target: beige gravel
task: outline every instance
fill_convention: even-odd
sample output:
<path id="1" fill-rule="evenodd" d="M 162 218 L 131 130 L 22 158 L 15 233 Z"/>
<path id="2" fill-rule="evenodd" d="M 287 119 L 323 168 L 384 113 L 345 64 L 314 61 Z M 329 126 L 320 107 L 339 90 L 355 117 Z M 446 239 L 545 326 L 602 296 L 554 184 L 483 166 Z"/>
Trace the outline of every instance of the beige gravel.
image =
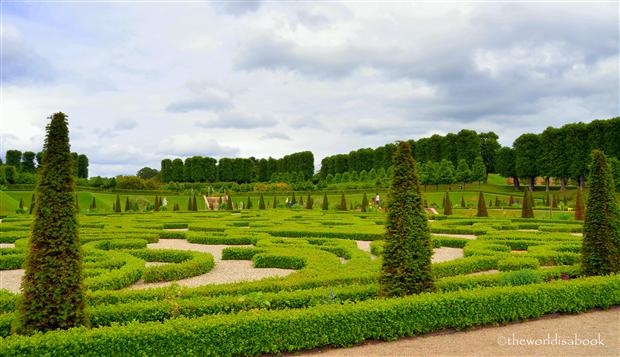
<path id="1" fill-rule="evenodd" d="M 432 260 L 433 263 L 437 263 L 462 258 L 464 258 L 463 249 L 458 248 L 440 247 L 442 248 L 435 248 Z M 370 241 L 356 241 L 357 247 L 361 250 L 370 253 Z M 370 254 L 372 260 L 376 259 L 376 256 Z"/>
<path id="2" fill-rule="evenodd" d="M 169 228 L 165 229 L 162 230 L 166 231 L 189 231 L 189 229 L 187 228 Z"/>
<path id="3" fill-rule="evenodd" d="M 457 248 L 443 247 L 433 249 L 434 253 L 432 257 L 432 263 L 438 263 L 458 259 L 464 257 L 463 249 Z"/>
<path id="4" fill-rule="evenodd" d="M 470 276 L 483 275 L 499 273 L 501 271 L 494 269 L 490 269 L 492 270 L 481 271 L 467 274 L 463 274 L 466 275 Z"/>
<path id="5" fill-rule="evenodd" d="M 403 339 L 393 342 L 372 342 L 351 348 L 319 350 L 295 354 L 303 356 L 396 356 L 560 356 L 620 356 L 620 307 L 615 307 L 609 310 L 598 310 L 576 315 L 553 315 L 534 320 L 495 327 L 476 328 L 461 332 L 445 331 Z M 585 339 L 596 341 L 596 345 L 554 345 L 543 340 L 554 341 L 556 334 L 560 337 L 556 340 L 569 342 L 577 337 L 581 342 Z M 531 339 L 530 345 L 517 345 L 521 339 Z M 538 338 L 540 346 L 531 345 Z M 600 345 L 600 340 L 605 345 Z"/>
<path id="6" fill-rule="evenodd" d="M 215 264 L 214 268 L 208 273 L 193 277 L 176 281 L 175 283 L 183 286 L 194 287 L 211 284 L 219 284 L 246 281 L 260 280 L 264 278 L 277 276 L 283 277 L 296 271 L 289 269 L 265 268 L 254 268 L 251 261 L 241 260 L 221 260 L 222 250 L 231 245 L 207 245 L 190 243 L 185 240 L 177 239 L 160 239 L 158 243 L 148 244 L 146 248 L 153 249 L 169 249 L 194 251 L 211 253 L 214 256 Z M 170 285 L 173 282 L 145 283 L 141 280 L 128 288 L 130 289 L 145 289 Z M 252 245 L 240 245 L 243 247 L 252 247 Z"/>
<path id="7" fill-rule="evenodd" d="M 15 248 L 15 244 L 13 243 L 0 243 L 0 249 L 3 248 Z"/>
<path id="8" fill-rule="evenodd" d="M 583 236 L 583 233 L 570 233 L 571 235 L 581 237 Z"/>
<path id="9" fill-rule="evenodd" d="M 20 269 L 16 270 L 0 270 L 0 290 L 4 289 L 8 290 L 13 293 L 19 293 L 21 280 L 26 270 Z"/>
<path id="10" fill-rule="evenodd" d="M 457 238 L 471 239 L 475 239 L 477 238 L 476 235 L 470 234 L 453 234 L 435 233 L 431 233 L 432 236 L 441 236 Z"/>

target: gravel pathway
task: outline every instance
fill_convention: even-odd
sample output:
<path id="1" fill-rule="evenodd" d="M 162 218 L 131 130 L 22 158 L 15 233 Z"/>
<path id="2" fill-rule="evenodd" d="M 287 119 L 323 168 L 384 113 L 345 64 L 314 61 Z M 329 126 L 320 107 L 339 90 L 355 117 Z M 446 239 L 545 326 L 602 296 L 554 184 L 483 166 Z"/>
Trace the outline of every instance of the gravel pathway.
<path id="1" fill-rule="evenodd" d="M 3 248 L 15 248 L 15 244 L 13 243 L 0 243 L 0 249 Z"/>
<path id="2" fill-rule="evenodd" d="M 502 326 L 477 328 L 459 332 L 445 331 L 403 339 L 393 342 L 381 342 L 373 341 L 366 344 L 350 348 L 319 350 L 293 355 L 310 356 L 420 356 L 620 356 L 620 307 L 615 307 L 609 310 L 598 310 L 576 315 L 553 315 L 534 320 Z M 568 345 L 573 341 L 582 341 L 586 339 L 591 340 L 590 345 Z M 539 346 L 531 345 L 538 340 Z M 520 339 L 530 339 L 529 346 L 527 341 Z M 554 341 L 559 341 L 554 345 L 550 345 Z M 562 346 L 560 341 L 566 341 Z"/>
<path id="3" fill-rule="evenodd" d="M 21 280 L 26 270 L 20 269 L 16 270 L 0 270 L 0 290 L 4 289 L 8 290 L 13 293 L 19 293 Z"/>
<path id="4" fill-rule="evenodd" d="M 193 277 L 179 280 L 175 282 L 180 285 L 190 287 L 194 287 L 211 284 L 219 284 L 246 281 L 260 280 L 264 278 L 277 276 L 283 277 L 296 271 L 289 269 L 265 268 L 253 268 L 252 261 L 242 260 L 221 260 L 222 250 L 231 245 L 207 245 L 190 243 L 185 240 L 177 239 L 160 239 L 158 243 L 148 244 L 146 248 L 153 249 L 166 249 L 185 250 L 211 253 L 214 256 L 215 264 L 214 268 L 208 273 Z M 144 283 L 141 280 L 129 287 L 129 289 L 145 289 L 170 285 L 173 282 Z M 251 245 L 236 245 L 236 247 L 254 247 Z"/>
<path id="5" fill-rule="evenodd" d="M 437 263 L 462 258 L 464 257 L 463 250 L 464 249 L 456 248 L 442 247 L 433 249 L 434 252 L 432 260 L 433 263 Z M 376 256 L 370 254 L 370 245 L 371 241 L 356 241 L 357 247 L 361 250 L 369 253 L 372 260 L 376 259 Z"/>

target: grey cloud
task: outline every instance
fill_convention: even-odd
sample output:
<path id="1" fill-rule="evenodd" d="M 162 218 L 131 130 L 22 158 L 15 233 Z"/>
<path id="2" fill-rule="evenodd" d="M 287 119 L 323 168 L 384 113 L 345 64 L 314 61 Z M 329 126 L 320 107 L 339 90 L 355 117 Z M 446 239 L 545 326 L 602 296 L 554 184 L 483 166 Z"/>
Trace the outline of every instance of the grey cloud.
<path id="1" fill-rule="evenodd" d="M 193 111 L 217 111 L 230 109 L 233 106 L 230 98 L 224 95 L 216 93 L 205 93 L 198 97 L 194 98 L 177 100 L 172 102 L 166 107 L 166 111 L 172 113 L 185 113 Z"/>
<path id="2" fill-rule="evenodd" d="M 284 140 L 291 140 L 291 138 L 287 135 L 283 133 L 275 132 L 271 132 L 273 133 L 268 133 L 264 135 L 259 139 L 264 140 L 275 139 Z"/>
<path id="3" fill-rule="evenodd" d="M 195 124 L 200 127 L 205 128 L 220 128 L 243 129 L 252 129 L 262 127 L 271 127 L 277 125 L 278 123 L 275 119 L 246 114 L 238 112 L 224 112 L 219 114 L 217 119 L 211 119 L 204 121 L 197 121 Z"/>
<path id="4" fill-rule="evenodd" d="M 1 81 L 6 84 L 48 82 L 55 80 L 56 72 L 52 65 L 48 60 L 37 53 L 31 46 L 26 43 L 16 31 L 10 31 L 5 29 L 0 40 L 3 46 L 3 50 L 1 54 L 0 59 L 4 66 L 1 78 Z"/>
<path id="5" fill-rule="evenodd" d="M 257 11 L 261 5 L 261 0 L 248 0 L 246 1 L 221 1 L 212 3 L 212 5 L 217 12 L 230 15 L 237 16 L 245 15 L 246 14 Z"/>

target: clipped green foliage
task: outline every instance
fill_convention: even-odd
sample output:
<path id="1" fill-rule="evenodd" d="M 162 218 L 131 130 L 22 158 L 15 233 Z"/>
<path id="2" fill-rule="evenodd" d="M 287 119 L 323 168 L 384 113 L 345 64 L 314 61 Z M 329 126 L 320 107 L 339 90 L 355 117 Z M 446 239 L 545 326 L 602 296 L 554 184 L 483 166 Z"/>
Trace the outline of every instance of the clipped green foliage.
<path id="1" fill-rule="evenodd" d="M 477 217 L 488 217 L 487 207 L 486 206 L 484 195 L 482 191 L 480 191 L 479 194 L 477 210 Z"/>
<path id="2" fill-rule="evenodd" d="M 445 197 L 444 195 L 443 205 L 444 211 L 444 215 L 452 215 L 453 213 L 452 201 L 451 203 L 449 192 L 446 192 Z"/>
<path id="3" fill-rule="evenodd" d="M 527 188 L 524 191 L 522 206 L 521 217 L 524 218 L 534 218 L 533 208 L 532 207 L 532 200 L 530 196 L 531 194 Z"/>
<path id="4" fill-rule="evenodd" d="M 500 276 L 499 285 L 510 286 L 514 286 L 534 284 L 541 283 L 543 282 L 541 275 L 534 270 L 528 269 L 521 270 L 510 271 Z"/>
<path id="5" fill-rule="evenodd" d="M 34 192 L 31 197 L 31 199 L 29 209 L 29 214 L 32 214 L 34 210 L 35 204 L 35 197 Z M 76 195 L 76 211 L 79 212 L 79 203 L 77 199 L 77 193 Z"/>
<path id="6" fill-rule="evenodd" d="M 585 218 L 585 209 L 583 201 L 582 193 L 581 189 L 578 189 L 577 192 L 576 200 L 575 215 L 575 220 L 584 220 Z"/>
<path id="7" fill-rule="evenodd" d="M 614 195 L 615 187 L 605 154 L 599 150 L 592 150 L 592 168 L 590 180 L 590 187 L 584 226 L 582 246 L 582 267 L 584 275 L 604 275 L 612 273 L 617 273 L 620 269 L 620 214 Z"/>
<path id="8" fill-rule="evenodd" d="M 93 195 L 92 201 L 90 207 L 90 209 L 95 209 L 97 208 L 96 203 L 96 199 Z"/>
<path id="9" fill-rule="evenodd" d="M 121 208 L 120 196 L 117 194 L 116 196 L 115 207 L 114 211 L 118 213 L 120 213 L 122 211 Z"/>
<path id="10" fill-rule="evenodd" d="M 188 211 L 192 211 L 193 209 L 192 197 L 190 197 L 192 196 L 188 197 L 188 201 L 187 208 Z"/>
<path id="11" fill-rule="evenodd" d="M 308 193 L 308 196 L 307 196 L 305 208 L 308 209 L 312 209 L 314 204 L 314 201 L 310 193 Z"/>
<path id="12" fill-rule="evenodd" d="M 129 196 L 126 196 L 124 211 L 126 212 L 130 211 L 132 207 L 131 206 L 130 199 L 129 201 Z"/>
<path id="13" fill-rule="evenodd" d="M 361 212 L 367 212 L 368 204 L 369 204 L 367 196 L 365 192 L 364 193 L 362 198 L 361 207 Z"/>
<path id="14" fill-rule="evenodd" d="M 227 199 L 226 209 L 228 210 L 233 210 L 233 204 L 232 197 L 229 193 L 228 196 L 228 201 Z"/>
<path id="15" fill-rule="evenodd" d="M 321 209 L 325 211 L 329 209 L 329 204 L 328 200 L 327 195 L 328 194 L 324 193 L 322 204 L 322 205 Z"/>
<path id="16" fill-rule="evenodd" d="M 381 296 L 400 296 L 434 290 L 431 268 L 432 246 L 426 213 L 422 204 L 422 197 L 420 193 L 415 161 L 412 156 L 411 148 L 408 142 L 400 142 L 393 157 L 393 171 L 392 180 L 388 195 L 386 230 L 380 285 Z"/>
<path id="17" fill-rule="evenodd" d="M 194 193 L 192 200 L 192 209 L 190 210 L 194 211 L 198 211 L 197 198 L 195 194 Z"/>
<path id="18" fill-rule="evenodd" d="M 248 209 L 251 209 L 253 207 L 253 203 L 250 197 L 248 195 L 247 200 L 246 207 L 244 208 Z"/>
<path id="19" fill-rule="evenodd" d="M 462 195 L 461 198 L 461 208 L 466 208 L 466 204 L 465 202 L 464 195 Z"/>
<path id="20" fill-rule="evenodd" d="M 257 207 L 261 210 L 265 210 L 266 208 L 266 207 L 263 194 L 261 192 L 259 199 L 259 207 Z"/>
<path id="21" fill-rule="evenodd" d="M 344 211 L 345 211 L 349 208 L 347 208 L 347 202 L 344 193 L 342 193 L 341 196 L 340 203 L 338 207 L 339 207 L 339 210 Z"/>
<path id="22" fill-rule="evenodd" d="M 26 333 L 67 328 L 83 325 L 88 323 L 84 307 L 85 303 L 82 269 L 81 252 L 75 203 L 75 170 L 69 142 L 68 122 L 65 114 L 60 112 L 53 115 L 46 129 L 47 134 L 45 142 L 43 159 L 36 188 L 36 204 L 25 266 L 25 273 L 22 283 L 22 298 L 20 306 L 20 330 Z"/>
<path id="23" fill-rule="evenodd" d="M 277 197 L 274 195 L 272 206 L 273 209 L 277 208 Z"/>

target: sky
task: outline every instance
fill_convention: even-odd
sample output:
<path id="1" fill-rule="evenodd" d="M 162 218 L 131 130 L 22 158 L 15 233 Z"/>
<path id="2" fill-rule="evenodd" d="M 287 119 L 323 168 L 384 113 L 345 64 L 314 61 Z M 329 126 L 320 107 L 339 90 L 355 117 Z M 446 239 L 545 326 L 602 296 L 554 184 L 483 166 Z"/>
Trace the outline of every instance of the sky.
<path id="1" fill-rule="evenodd" d="M 2 2 L 0 132 L 2 157 L 7 149 L 40 151 L 48 116 L 61 110 L 69 116 L 71 150 L 89 155 L 91 175 L 111 176 L 136 173 L 144 165 L 159 169 L 161 159 L 193 156 L 278 158 L 293 152 L 312 150 L 317 167 L 322 157 L 366 147 L 376 147 L 396 140 L 413 139 L 468 129 L 497 132 L 502 145 L 508 146 L 524 132 L 540 132 L 547 127 L 619 116 L 619 3 L 518 3 L 304 2 L 94 2 Z"/>

